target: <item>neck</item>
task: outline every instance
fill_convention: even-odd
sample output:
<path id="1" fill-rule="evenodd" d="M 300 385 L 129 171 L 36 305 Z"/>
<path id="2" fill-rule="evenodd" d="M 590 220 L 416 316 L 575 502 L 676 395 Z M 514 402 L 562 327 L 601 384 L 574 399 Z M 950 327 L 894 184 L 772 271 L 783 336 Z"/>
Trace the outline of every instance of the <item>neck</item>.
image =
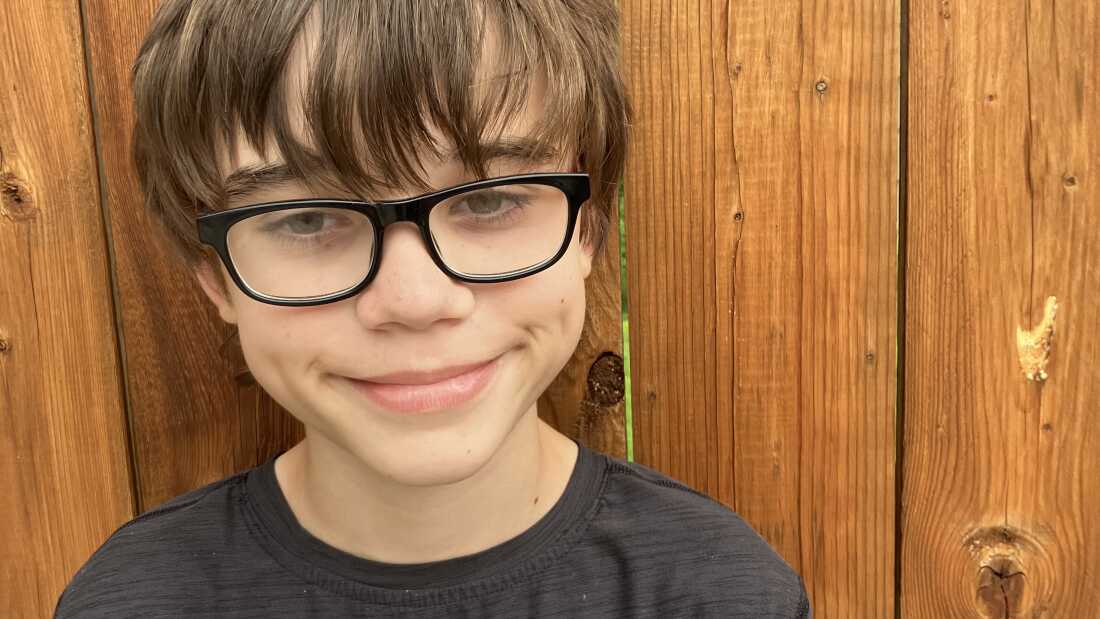
<path id="1" fill-rule="evenodd" d="M 576 461 L 577 449 L 573 442 L 540 420 L 533 409 L 521 419 L 490 460 L 473 475 L 458 482 L 439 486 L 405 486 L 382 477 L 344 450 L 307 430 L 307 438 L 276 460 L 276 476 L 290 506 L 301 525 L 315 537 L 345 552 L 380 562 L 400 564 L 432 562 L 470 554 L 495 546 L 522 533 L 549 511 L 562 494 Z"/>

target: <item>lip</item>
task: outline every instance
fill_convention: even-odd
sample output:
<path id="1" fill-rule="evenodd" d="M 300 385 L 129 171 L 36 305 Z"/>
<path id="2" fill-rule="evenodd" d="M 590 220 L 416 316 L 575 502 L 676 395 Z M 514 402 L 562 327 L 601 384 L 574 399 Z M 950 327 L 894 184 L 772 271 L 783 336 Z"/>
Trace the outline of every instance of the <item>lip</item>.
<path id="1" fill-rule="evenodd" d="M 491 360 L 423 372 L 414 371 L 398 372 L 373 377 L 367 380 L 344 377 L 357 391 L 382 408 L 400 414 L 422 414 L 455 408 L 473 399 L 482 392 L 496 374 L 500 356 Z"/>
<path id="2" fill-rule="evenodd" d="M 495 360 L 495 358 L 487 361 L 481 361 L 427 371 L 405 371 L 395 372 L 363 379 L 353 379 L 362 382 L 380 384 L 425 385 L 432 384 L 468 373 L 480 368 Z"/>

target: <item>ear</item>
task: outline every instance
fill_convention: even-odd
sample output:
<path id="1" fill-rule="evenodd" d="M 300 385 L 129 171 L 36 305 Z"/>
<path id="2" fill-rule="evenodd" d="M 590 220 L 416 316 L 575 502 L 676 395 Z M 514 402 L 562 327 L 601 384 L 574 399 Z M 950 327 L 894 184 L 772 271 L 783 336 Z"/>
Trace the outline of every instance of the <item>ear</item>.
<path id="1" fill-rule="evenodd" d="M 591 237 L 587 242 L 582 240 L 579 244 L 579 259 L 581 263 L 582 274 L 584 279 L 587 279 L 591 273 L 595 250 L 592 244 Z M 575 158 L 573 164 L 573 170 L 578 172 L 585 171 L 584 155 L 579 153 Z M 582 217 L 580 222 L 578 228 L 584 228 L 584 218 Z"/>
<path id="2" fill-rule="evenodd" d="M 193 270 L 201 287 L 206 295 L 215 306 L 224 321 L 231 324 L 237 324 L 237 314 L 232 302 L 227 295 L 227 289 L 224 278 L 214 273 L 209 263 L 204 262 Z"/>
<path id="3" fill-rule="evenodd" d="M 579 246 L 578 259 L 580 263 L 583 278 L 587 279 L 591 273 L 594 254 L 594 248 L 590 241 L 580 241 Z"/>

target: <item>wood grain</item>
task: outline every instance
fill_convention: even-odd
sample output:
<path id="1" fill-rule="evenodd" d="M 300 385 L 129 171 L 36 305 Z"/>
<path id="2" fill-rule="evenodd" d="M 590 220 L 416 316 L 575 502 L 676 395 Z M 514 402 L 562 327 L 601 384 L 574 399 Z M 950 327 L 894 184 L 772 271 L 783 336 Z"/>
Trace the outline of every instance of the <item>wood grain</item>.
<path id="1" fill-rule="evenodd" d="M 72 2 L 6 1 L 0 13 L 0 498 L 0 606 L 7 617 L 50 617 L 59 594 L 70 575 L 120 523 L 134 516 L 121 376 L 118 357 L 108 253 L 102 217 L 78 5 Z"/>
<path id="2" fill-rule="evenodd" d="M 905 617 L 1095 617 L 1100 606 L 1100 537 L 1092 523 L 1100 507 L 1100 380 L 1100 306 L 1100 211 L 1097 199 L 1100 165 L 1096 119 L 1100 117 L 1100 12 L 1092 2 L 961 3 L 921 0 L 911 5 L 910 108 L 910 134 L 904 492 L 901 601 Z M 1035 351 L 1018 345 L 1018 330 L 1045 358 L 1045 375 L 1021 364 Z M 1054 328 L 1027 334 L 1045 321 Z"/>
<path id="3" fill-rule="evenodd" d="M 626 195 L 635 457 L 712 495 L 744 515 L 804 577 L 818 617 L 884 617 L 894 615 L 895 345 L 897 334 L 897 233 L 900 31 L 898 2 L 635 2 L 623 2 L 625 54 L 630 64 L 631 92 L 639 111 Z"/>

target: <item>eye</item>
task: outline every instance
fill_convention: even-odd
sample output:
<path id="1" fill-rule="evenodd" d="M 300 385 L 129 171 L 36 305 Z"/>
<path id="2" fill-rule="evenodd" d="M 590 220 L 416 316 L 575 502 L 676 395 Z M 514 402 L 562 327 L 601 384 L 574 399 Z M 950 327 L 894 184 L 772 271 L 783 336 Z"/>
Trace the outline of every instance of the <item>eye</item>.
<path id="1" fill-rule="evenodd" d="M 342 209 L 330 208 L 304 208 L 273 212 L 263 216 L 257 232 L 270 241 L 286 244 L 319 244 L 344 238 L 349 233 L 355 235 L 370 227 L 370 222 L 361 214 Z"/>
<path id="2" fill-rule="evenodd" d="M 339 225 L 340 214 L 321 210 L 309 210 L 298 209 L 282 213 L 282 216 L 275 218 L 264 225 L 262 229 L 265 233 L 278 234 L 289 232 L 289 236 L 315 236 L 325 230 Z"/>
<path id="3" fill-rule="evenodd" d="M 324 228 L 324 224 L 327 214 L 317 211 L 310 211 L 306 212 L 302 212 L 283 218 L 280 223 L 284 224 L 288 229 L 296 234 L 315 234 Z"/>
<path id="4" fill-rule="evenodd" d="M 477 191 L 463 196 L 460 202 L 454 203 L 448 207 L 448 213 L 458 219 L 468 219 L 480 222 L 488 222 L 495 221 L 509 216 L 519 214 L 514 211 L 520 210 L 528 204 L 530 198 L 522 195 L 498 191 Z"/>

